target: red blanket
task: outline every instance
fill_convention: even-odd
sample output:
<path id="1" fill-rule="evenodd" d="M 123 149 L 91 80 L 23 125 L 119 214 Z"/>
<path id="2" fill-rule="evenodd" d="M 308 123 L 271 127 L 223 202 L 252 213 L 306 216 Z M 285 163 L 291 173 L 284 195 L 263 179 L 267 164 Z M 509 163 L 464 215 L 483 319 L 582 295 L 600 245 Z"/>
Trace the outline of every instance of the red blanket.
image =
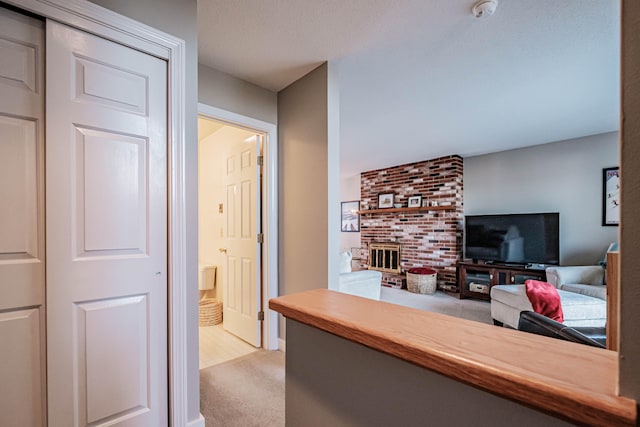
<path id="1" fill-rule="evenodd" d="M 534 311 L 545 316 L 562 323 L 563 321 L 563 315 L 560 296 L 555 287 L 549 283 L 535 280 L 526 280 L 525 285 L 526 293 L 532 305 Z"/>

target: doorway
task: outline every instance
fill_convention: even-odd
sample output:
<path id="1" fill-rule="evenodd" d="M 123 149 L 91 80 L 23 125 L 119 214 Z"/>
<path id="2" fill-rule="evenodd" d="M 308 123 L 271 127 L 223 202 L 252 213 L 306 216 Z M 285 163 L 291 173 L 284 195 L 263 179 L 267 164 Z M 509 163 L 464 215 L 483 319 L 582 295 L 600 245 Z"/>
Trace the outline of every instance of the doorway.
<path id="1" fill-rule="evenodd" d="M 205 117 L 198 117 L 198 173 L 199 299 L 200 369 L 251 353 L 261 346 L 261 317 L 262 271 L 261 267 L 262 239 L 261 208 L 262 204 L 261 183 L 262 142 L 264 135 L 259 132 Z"/>
<path id="2" fill-rule="evenodd" d="M 240 129 L 248 132 L 246 139 L 256 136 L 261 137 L 261 150 L 263 158 L 262 174 L 260 180 L 261 205 L 255 214 L 260 222 L 263 243 L 260 248 L 260 270 L 261 294 L 259 301 L 264 320 L 259 322 L 261 339 L 257 346 L 267 350 L 283 349 L 284 344 L 278 337 L 278 314 L 268 309 L 268 299 L 278 296 L 278 278 L 277 274 L 278 258 L 278 225 L 277 170 L 277 125 L 204 104 L 198 104 L 199 119 L 207 121 L 201 129 L 203 136 L 199 140 L 226 127 Z M 204 276 L 211 276 L 212 270 L 211 266 L 215 267 L 215 275 L 213 287 L 219 286 L 224 299 L 225 271 L 215 263 L 225 262 L 225 257 L 209 264 L 200 253 L 199 258 Z M 212 343 L 217 343 L 216 335 L 223 335 L 223 340 L 229 338 L 229 334 L 224 333 L 224 315 L 223 322 L 217 325 L 219 329 L 209 328 L 213 332 Z M 224 202 L 222 207 L 223 213 L 219 214 L 220 202 L 209 206 L 214 210 L 210 218 L 220 217 L 224 220 L 225 208 Z M 199 292 L 201 298 L 205 297 L 214 298 L 219 295 L 216 290 L 207 289 Z M 219 251 L 227 246 L 211 246 L 214 255 L 225 254 Z M 208 345 L 205 336 L 200 342 L 200 350 Z M 218 223 L 216 233 L 220 236 L 220 224 Z M 199 240 L 202 240 L 202 233 L 199 233 Z M 236 338 L 232 336 L 234 342 L 237 343 Z M 247 344 L 242 342 L 245 349 Z"/>

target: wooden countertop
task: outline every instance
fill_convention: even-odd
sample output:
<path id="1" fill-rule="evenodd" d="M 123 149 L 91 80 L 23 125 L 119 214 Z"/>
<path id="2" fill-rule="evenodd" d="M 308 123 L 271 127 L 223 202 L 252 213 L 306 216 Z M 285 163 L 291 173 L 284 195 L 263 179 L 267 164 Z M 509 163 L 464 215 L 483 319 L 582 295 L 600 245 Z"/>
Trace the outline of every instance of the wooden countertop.
<path id="1" fill-rule="evenodd" d="M 615 352 L 526 333 L 383 302 L 370 300 L 324 289 L 319 289 L 276 298 L 269 301 L 269 307 L 289 318 L 410 362 L 453 379 L 578 424 L 609 426 L 618 425 L 636 425 L 636 401 L 617 396 L 618 356 Z"/>

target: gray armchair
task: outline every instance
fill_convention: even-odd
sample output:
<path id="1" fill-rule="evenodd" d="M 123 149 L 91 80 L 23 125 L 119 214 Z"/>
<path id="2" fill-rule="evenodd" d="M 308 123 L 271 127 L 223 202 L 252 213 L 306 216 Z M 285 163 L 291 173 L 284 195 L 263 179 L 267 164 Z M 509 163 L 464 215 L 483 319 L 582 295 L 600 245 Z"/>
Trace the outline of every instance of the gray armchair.
<path id="1" fill-rule="evenodd" d="M 605 271 L 603 267 L 597 266 L 570 266 L 560 267 L 562 266 L 549 267 L 546 269 L 547 281 L 556 287 L 557 289 L 580 294 L 588 296 L 602 300 L 606 300 Z"/>

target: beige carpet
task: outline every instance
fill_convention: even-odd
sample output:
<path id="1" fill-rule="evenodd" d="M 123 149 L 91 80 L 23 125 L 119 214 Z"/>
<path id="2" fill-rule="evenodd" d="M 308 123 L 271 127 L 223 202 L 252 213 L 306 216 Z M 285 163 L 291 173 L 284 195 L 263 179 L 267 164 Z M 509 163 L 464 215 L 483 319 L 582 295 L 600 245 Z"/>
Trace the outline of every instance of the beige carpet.
<path id="1" fill-rule="evenodd" d="M 488 324 L 493 324 L 490 312 L 490 302 L 486 301 L 469 299 L 459 299 L 459 294 L 449 293 L 437 291 L 433 294 L 418 294 L 412 293 L 404 289 L 397 289 L 383 286 L 381 293 L 381 300 L 387 302 L 415 308 L 427 311 L 439 313 Z"/>
<path id="2" fill-rule="evenodd" d="M 245 356 L 204 369 L 200 371 L 201 410 L 207 427 L 250 427 L 254 426 L 269 427 L 280 427 L 285 425 L 285 355 L 278 351 L 271 352 L 260 350 Z M 458 300 L 458 294 L 450 294 L 439 291 L 431 295 L 414 294 L 405 290 L 382 287 L 381 300 L 406 306 L 492 324 L 489 302 L 474 300 Z"/>
<path id="3" fill-rule="evenodd" d="M 285 403 L 285 360 L 284 353 L 277 351 L 267 351 L 261 350 L 239 358 L 204 369 L 200 371 L 200 406 L 207 427 L 250 427 L 254 426 L 269 427 L 280 427 L 285 425 L 284 419 Z"/>

